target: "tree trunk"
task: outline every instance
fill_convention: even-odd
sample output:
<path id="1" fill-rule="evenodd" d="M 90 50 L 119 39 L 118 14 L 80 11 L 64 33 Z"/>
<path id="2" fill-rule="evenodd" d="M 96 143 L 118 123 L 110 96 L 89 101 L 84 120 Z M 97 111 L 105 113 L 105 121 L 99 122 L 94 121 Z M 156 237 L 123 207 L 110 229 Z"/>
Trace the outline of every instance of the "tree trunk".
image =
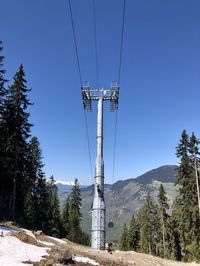
<path id="1" fill-rule="evenodd" d="M 165 246 L 166 248 L 165 241 L 165 228 L 163 216 L 163 213 L 161 213 L 162 226 L 162 230 L 163 242 L 163 255 L 165 258 Z"/>
<path id="2" fill-rule="evenodd" d="M 12 212 L 12 217 L 13 221 L 15 221 L 15 217 L 16 205 L 16 172 L 14 173 L 13 184 L 13 197 Z"/>

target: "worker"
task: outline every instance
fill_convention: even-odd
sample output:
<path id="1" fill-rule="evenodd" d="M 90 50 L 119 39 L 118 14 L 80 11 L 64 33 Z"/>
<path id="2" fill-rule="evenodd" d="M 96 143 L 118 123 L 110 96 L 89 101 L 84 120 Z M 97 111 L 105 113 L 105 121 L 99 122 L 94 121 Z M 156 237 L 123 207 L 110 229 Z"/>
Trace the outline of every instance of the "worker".
<path id="1" fill-rule="evenodd" d="M 112 254 L 113 249 L 112 248 L 113 245 L 112 242 L 109 242 L 108 244 L 108 248 L 107 249 L 109 254 Z"/>

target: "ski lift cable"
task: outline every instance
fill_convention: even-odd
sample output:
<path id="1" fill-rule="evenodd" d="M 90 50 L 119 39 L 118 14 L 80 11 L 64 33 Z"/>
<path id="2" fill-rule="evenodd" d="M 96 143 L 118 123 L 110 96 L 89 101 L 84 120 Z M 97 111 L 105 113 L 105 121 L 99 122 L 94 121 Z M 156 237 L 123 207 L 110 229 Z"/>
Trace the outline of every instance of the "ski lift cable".
<path id="1" fill-rule="evenodd" d="M 124 0 L 123 3 L 123 7 L 122 24 L 121 34 L 120 49 L 119 63 L 118 80 L 118 87 L 120 84 L 121 72 L 123 48 L 124 31 L 125 19 L 126 1 L 127 0 Z M 116 150 L 117 135 L 117 131 L 118 115 L 118 108 L 116 111 L 114 131 L 114 143 L 113 160 L 112 178 L 112 184 L 114 183 L 115 169 Z"/>
<path id="2" fill-rule="evenodd" d="M 98 67 L 98 63 L 97 48 L 97 39 L 96 24 L 96 0 L 93 0 L 93 15 L 94 31 L 94 35 L 95 51 L 95 55 L 96 71 L 96 76 L 97 88 L 99 88 L 99 78 Z"/>
<path id="3" fill-rule="evenodd" d="M 73 15 L 72 10 L 71 4 L 71 0 L 68 0 L 69 6 L 70 15 L 72 27 L 73 35 L 74 44 L 75 48 L 77 63 L 79 76 L 80 82 L 81 88 L 83 84 L 82 81 L 81 71 L 80 64 L 78 49 L 76 38 L 74 23 Z"/>
<path id="4" fill-rule="evenodd" d="M 74 22 L 72 8 L 71 4 L 71 0 L 68 0 L 70 15 L 71 22 L 73 34 L 74 45 L 75 49 L 77 64 L 79 77 L 80 83 L 80 87 L 82 87 L 83 86 L 82 79 L 80 64 L 78 49 L 76 37 Z M 92 167 L 91 152 L 90 146 L 89 133 L 88 128 L 87 115 L 85 109 L 84 110 L 84 115 L 85 121 L 86 133 L 88 149 L 89 161 L 91 174 L 92 184 L 93 182 L 93 171 Z"/>
<path id="5" fill-rule="evenodd" d="M 119 61 L 118 78 L 118 86 L 120 86 L 121 72 L 122 62 L 123 46 L 124 32 L 125 18 L 126 4 L 126 0 L 124 0 L 123 3 L 122 23 L 121 33 L 120 50 Z M 115 170 L 116 154 L 117 136 L 118 115 L 118 110 L 117 108 L 115 117 L 114 134 L 114 143 L 113 156 L 113 160 L 112 177 L 112 196 L 114 196 L 114 192 L 113 187 L 115 175 Z M 113 221 L 113 211 L 112 207 L 113 207 L 111 204 L 111 220 L 108 225 L 108 227 L 110 223 L 110 227 L 113 227 L 114 225 L 112 219 Z"/>
<path id="6" fill-rule="evenodd" d="M 123 9 L 122 22 L 121 35 L 120 50 L 119 63 L 118 78 L 118 86 L 120 85 L 121 71 L 122 62 L 123 46 L 124 32 L 125 18 L 126 4 L 126 0 L 124 0 L 123 3 Z"/>

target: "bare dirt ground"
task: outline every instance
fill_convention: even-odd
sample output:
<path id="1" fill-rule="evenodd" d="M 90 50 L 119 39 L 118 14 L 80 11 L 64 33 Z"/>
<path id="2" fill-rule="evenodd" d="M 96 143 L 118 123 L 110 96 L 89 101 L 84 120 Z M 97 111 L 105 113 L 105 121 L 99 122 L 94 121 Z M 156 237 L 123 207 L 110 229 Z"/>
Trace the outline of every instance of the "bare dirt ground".
<path id="1" fill-rule="evenodd" d="M 55 254 L 57 252 L 58 254 L 59 250 L 65 250 L 74 256 L 81 256 L 90 258 L 99 263 L 99 265 L 106 266 L 133 266 L 131 265 L 138 266 L 191 266 L 200 265 L 194 262 L 190 263 L 177 262 L 159 258 L 157 257 L 145 254 L 133 252 L 134 251 L 116 251 L 112 253 L 114 254 L 110 254 L 106 251 L 95 251 L 88 247 L 83 246 L 76 244 L 73 243 L 67 240 L 64 241 L 67 243 L 63 244 L 57 243 L 51 252 Z M 92 265 L 90 264 L 77 263 L 75 264 L 71 264 L 74 265 Z M 46 237 L 42 239 L 49 242 L 49 238 L 45 236 Z"/>
<path id="2" fill-rule="evenodd" d="M 44 235 L 41 231 L 36 232 L 32 232 L 27 230 L 19 230 L 12 234 L 22 241 L 30 244 L 49 248 L 49 256 L 45 257 L 39 262 L 33 263 L 34 266 L 59 266 L 63 265 L 86 266 L 91 266 L 95 264 L 81 262 L 77 262 L 74 258 L 76 256 L 92 259 L 93 261 L 97 263 L 101 266 L 148 266 L 196 266 L 200 264 L 193 262 L 189 263 L 177 262 L 160 258 L 153 256 L 132 251 L 114 251 L 111 255 L 106 251 L 96 251 L 88 247 L 76 244 L 71 242 L 66 239 L 61 240 Z"/>

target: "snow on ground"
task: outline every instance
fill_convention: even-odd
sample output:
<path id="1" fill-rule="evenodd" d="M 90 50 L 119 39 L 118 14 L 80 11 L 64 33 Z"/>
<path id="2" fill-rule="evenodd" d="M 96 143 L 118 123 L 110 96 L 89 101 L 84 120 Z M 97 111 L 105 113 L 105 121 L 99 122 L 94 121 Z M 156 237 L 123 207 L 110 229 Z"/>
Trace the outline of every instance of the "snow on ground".
<path id="1" fill-rule="evenodd" d="M 4 237 L 0 237 L 0 266 L 5 266 L 9 265 L 10 266 L 22 266 L 28 265 L 30 266 L 30 264 L 25 264 L 21 262 L 26 262 L 30 261 L 34 262 L 42 260 L 42 256 L 49 255 L 47 252 L 48 248 L 38 247 L 33 245 L 27 244 L 21 241 L 15 237 L 7 235 L 4 235 Z M 5 232 L 10 230 L 4 230 Z"/>
<path id="2" fill-rule="evenodd" d="M 77 262 L 88 263 L 94 265 L 99 265 L 99 263 L 98 263 L 93 260 L 86 257 L 76 256 L 74 256 L 73 259 L 74 260 Z"/>
<path id="3" fill-rule="evenodd" d="M 45 241 L 37 240 L 37 242 L 43 244 L 47 246 L 55 246 L 55 244 Z"/>
<path id="4" fill-rule="evenodd" d="M 66 242 L 60 239 L 48 236 L 49 238 L 54 240 L 62 244 L 66 244 Z"/>
<path id="5" fill-rule="evenodd" d="M 8 235 L 15 231 L 15 230 L 8 228 L 9 227 L 0 226 L 0 235 L 4 235 L 2 236 Z"/>

